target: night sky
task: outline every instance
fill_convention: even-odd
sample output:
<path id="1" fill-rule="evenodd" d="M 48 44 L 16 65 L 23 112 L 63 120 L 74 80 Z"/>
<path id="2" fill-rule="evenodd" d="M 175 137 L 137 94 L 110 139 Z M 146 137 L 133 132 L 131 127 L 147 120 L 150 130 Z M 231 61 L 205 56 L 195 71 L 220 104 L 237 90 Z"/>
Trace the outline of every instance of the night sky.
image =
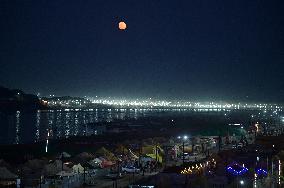
<path id="1" fill-rule="evenodd" d="M 182 99 L 201 100 L 261 101 L 284 102 L 284 2 L 269 0 L 187 0 L 183 1 L 149 0 L 91 0 L 75 1 L 67 0 L 63 1 L 57 0 L 0 0 L 0 85 L 11 88 L 19 88 L 29 93 L 35 93 L 39 92 L 43 95 L 53 94 L 57 95 L 104 96 L 132 98 Z M 123 31 L 118 29 L 118 21 L 126 21 L 127 29 Z"/>

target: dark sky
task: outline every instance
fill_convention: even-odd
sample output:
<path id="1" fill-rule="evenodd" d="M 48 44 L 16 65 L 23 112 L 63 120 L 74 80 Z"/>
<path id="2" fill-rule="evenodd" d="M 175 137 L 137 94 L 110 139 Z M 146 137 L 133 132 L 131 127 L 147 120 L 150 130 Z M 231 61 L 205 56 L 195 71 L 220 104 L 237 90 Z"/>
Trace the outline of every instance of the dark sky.
<path id="1" fill-rule="evenodd" d="M 284 102 L 284 4 L 282 0 L 277 1 L 269 0 L 189 0 L 181 1 L 173 0 L 169 1 L 163 0 L 86 0 L 80 1 L 62 0 L 0 0 L 0 85 L 12 88 L 20 88 L 27 92 L 34 93 L 64 95 L 130 97 L 150 97 L 166 99 L 234 100 L 269 101 Z M 126 21 L 128 28 L 124 31 L 118 30 L 118 24 L 121 20 Z"/>

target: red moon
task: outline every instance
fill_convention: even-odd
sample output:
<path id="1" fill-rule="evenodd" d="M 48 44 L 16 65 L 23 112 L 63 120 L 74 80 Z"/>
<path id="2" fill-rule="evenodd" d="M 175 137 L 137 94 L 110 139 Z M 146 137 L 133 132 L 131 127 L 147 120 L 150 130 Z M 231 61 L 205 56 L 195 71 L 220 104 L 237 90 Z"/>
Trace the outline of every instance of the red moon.
<path id="1" fill-rule="evenodd" d="M 127 26 L 125 22 L 119 22 L 119 26 L 118 24 L 120 30 L 124 30 L 128 27 Z"/>

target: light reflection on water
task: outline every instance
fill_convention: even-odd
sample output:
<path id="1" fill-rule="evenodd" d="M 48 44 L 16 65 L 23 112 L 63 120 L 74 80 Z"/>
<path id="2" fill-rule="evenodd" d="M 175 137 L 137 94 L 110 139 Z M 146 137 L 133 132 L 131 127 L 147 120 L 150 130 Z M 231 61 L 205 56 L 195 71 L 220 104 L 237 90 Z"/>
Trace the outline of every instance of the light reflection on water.
<path id="1" fill-rule="evenodd" d="M 141 117 L 165 115 L 164 111 L 173 114 L 178 113 L 192 113 L 204 111 L 212 112 L 211 111 L 223 112 L 222 110 L 202 109 L 186 110 L 188 109 L 99 109 L 77 110 L 64 109 L 62 110 L 48 110 L 38 111 L 33 113 L 29 112 L 22 112 L 18 111 L 13 114 L 0 116 L 0 124 L 1 122 L 0 131 L 0 144 L 14 144 L 38 142 L 47 138 L 47 131 L 50 130 L 50 138 L 66 138 L 73 135 L 85 135 L 90 129 L 85 125 L 89 123 L 100 122 L 111 122 L 115 120 L 132 119 L 136 119 Z"/>

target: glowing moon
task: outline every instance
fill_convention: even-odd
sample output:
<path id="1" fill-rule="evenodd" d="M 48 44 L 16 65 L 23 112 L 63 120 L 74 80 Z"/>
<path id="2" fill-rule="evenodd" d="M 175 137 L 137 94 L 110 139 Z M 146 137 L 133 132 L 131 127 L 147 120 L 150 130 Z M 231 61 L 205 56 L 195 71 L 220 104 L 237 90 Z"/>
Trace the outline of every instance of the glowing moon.
<path id="1" fill-rule="evenodd" d="M 127 26 L 125 22 L 119 22 L 119 26 L 118 24 L 120 30 L 124 30 L 128 27 Z"/>

